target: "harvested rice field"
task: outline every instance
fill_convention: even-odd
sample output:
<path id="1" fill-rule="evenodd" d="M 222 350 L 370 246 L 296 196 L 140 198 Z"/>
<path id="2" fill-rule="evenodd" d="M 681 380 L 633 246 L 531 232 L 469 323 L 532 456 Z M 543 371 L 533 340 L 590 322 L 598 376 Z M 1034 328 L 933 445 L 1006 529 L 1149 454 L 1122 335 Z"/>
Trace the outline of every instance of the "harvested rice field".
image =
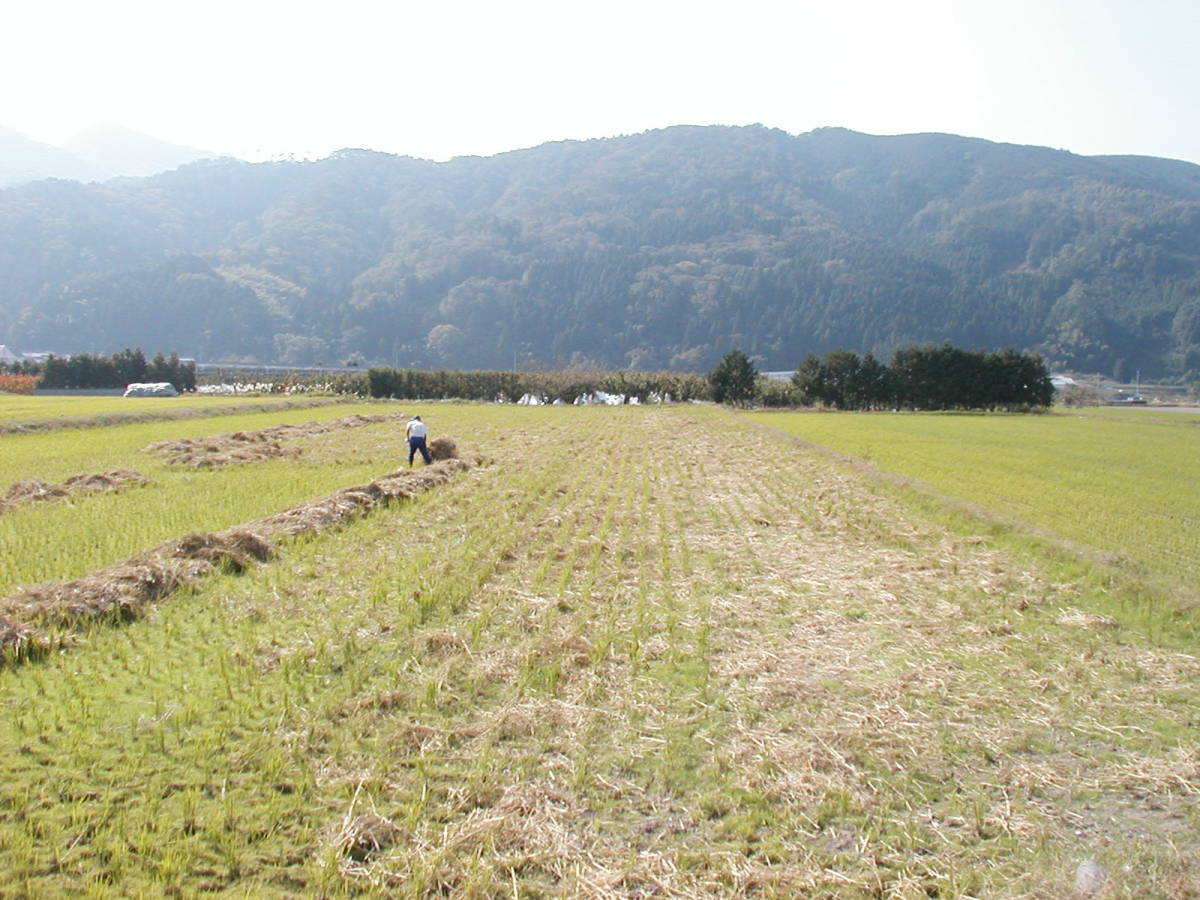
<path id="1" fill-rule="evenodd" d="M 327 405 L 338 401 L 325 397 L 302 398 L 247 396 L 242 397 L 183 395 L 172 398 L 132 398 L 76 395 L 46 396 L 19 395 L 0 392 L 0 433 L 22 432 L 98 426 L 132 422 L 206 417 L 223 413 L 304 408 Z"/>
<path id="2" fill-rule="evenodd" d="M 434 437 L 453 437 L 459 458 L 408 469 L 400 418 L 276 439 L 289 453 L 230 465 L 173 465 L 154 442 L 210 439 L 318 418 L 314 410 L 87 428 L 89 451 L 67 441 L 70 431 L 0 436 L 6 480 L 62 485 L 72 475 L 131 469 L 150 481 L 16 504 L 0 513 L 4 568 L 0 620 L 11 636 L 0 671 L 0 897 L 889 897 L 1200 897 L 1200 658 L 1186 641 L 1195 611 L 1101 560 L 1016 544 L 982 517 L 941 514 L 929 497 L 786 434 L 716 408 L 536 408 L 434 405 L 320 409 L 323 422 L 358 414 L 421 413 Z M 13 539 L 26 530 L 45 538 L 67 530 L 51 562 L 14 562 Z M 136 536 L 109 542 L 100 533 L 124 529 Z"/>
<path id="3" fill-rule="evenodd" d="M 906 484 L 966 503 L 994 521 L 1012 521 L 1019 530 L 1036 529 L 1094 554 L 1200 604 L 1200 411 L 1135 409 L 1076 410 L 1033 415 L 960 413 L 940 414 L 880 413 L 850 415 L 764 412 L 752 414 L 753 420 L 844 455 L 902 480 Z"/>

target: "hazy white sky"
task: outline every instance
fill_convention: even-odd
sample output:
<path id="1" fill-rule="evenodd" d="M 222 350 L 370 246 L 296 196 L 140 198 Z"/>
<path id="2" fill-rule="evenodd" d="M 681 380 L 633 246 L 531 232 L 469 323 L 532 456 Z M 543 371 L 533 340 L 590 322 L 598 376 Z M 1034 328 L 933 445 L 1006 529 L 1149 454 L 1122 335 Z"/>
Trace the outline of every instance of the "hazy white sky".
<path id="1" fill-rule="evenodd" d="M 395 0 L 391 2 L 283 0 L 85 0 L 43 0 L 3 6 L 0 25 L 0 124 L 54 144 L 95 123 L 116 123 L 168 140 L 256 160 L 287 155 L 318 157 L 347 146 L 439 159 L 495 153 L 559 139 L 613 136 L 676 124 L 764 124 L 796 133 L 831 124 L 877 134 L 935 131 L 1060 148 L 1083 154 L 1126 153 L 1173 157 L 1200 163 L 1200 125 L 1194 92 L 1200 84 L 1200 0 L 722 0 L 615 0 L 588 4 L 566 0 Z"/>

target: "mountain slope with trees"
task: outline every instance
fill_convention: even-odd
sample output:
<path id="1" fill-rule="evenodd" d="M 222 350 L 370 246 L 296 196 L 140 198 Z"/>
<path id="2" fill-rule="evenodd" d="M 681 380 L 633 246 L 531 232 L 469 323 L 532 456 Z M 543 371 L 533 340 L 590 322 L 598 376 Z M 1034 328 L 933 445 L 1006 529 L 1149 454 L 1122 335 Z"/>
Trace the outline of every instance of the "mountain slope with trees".
<path id="1" fill-rule="evenodd" d="M 168 347 L 201 360 L 330 363 L 352 356 L 399 366 L 491 367 L 580 365 L 702 371 L 739 346 L 764 369 L 792 368 L 806 355 L 846 348 L 887 358 L 895 348 L 933 341 L 990 351 L 1009 346 L 1043 353 L 1055 365 L 1118 374 L 1183 375 L 1200 369 L 1200 167 L 1159 158 L 1099 157 L 936 134 L 878 137 L 831 128 L 800 135 L 754 127 L 676 127 L 622 138 L 550 144 L 487 158 L 458 158 L 446 164 L 351 149 L 317 162 L 201 162 L 158 176 L 91 185 L 51 180 L 0 191 L 0 341 L 26 349 L 107 352 L 126 346 Z"/>

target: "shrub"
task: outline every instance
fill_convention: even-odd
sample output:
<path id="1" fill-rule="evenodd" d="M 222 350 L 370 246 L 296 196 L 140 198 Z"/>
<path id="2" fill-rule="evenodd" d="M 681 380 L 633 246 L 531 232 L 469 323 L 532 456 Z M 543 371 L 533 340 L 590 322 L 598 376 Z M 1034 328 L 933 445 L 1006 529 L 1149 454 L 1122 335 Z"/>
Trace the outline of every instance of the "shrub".
<path id="1" fill-rule="evenodd" d="M 38 381 L 38 376 L 28 375 L 0 374 L 0 392 L 4 392 L 16 394 L 32 394 Z"/>

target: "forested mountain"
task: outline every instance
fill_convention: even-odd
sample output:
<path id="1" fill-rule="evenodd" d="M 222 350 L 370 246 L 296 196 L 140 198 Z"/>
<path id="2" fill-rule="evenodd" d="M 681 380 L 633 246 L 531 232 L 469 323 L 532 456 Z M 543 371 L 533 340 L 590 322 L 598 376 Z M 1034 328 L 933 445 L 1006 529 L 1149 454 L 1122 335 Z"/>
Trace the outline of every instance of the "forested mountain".
<path id="1" fill-rule="evenodd" d="M 158 176 L 88 185 L 52 180 L 0 191 L 0 341 L 24 349 L 107 352 L 126 346 L 171 349 L 202 360 L 332 363 L 350 356 L 399 365 L 498 368 L 596 363 L 607 367 L 708 369 L 731 347 L 741 347 L 764 368 L 793 368 L 804 355 L 842 347 L 886 358 L 894 347 L 945 340 L 968 348 L 1038 350 L 1057 366 L 1162 376 L 1200 368 L 1200 166 L 1153 158 L 1098 157 L 935 134 L 877 137 L 831 128 L 800 135 L 756 127 L 675 127 L 622 138 L 556 143 L 488 158 L 458 158 L 445 164 L 350 149 L 317 162 L 201 162 Z"/>

